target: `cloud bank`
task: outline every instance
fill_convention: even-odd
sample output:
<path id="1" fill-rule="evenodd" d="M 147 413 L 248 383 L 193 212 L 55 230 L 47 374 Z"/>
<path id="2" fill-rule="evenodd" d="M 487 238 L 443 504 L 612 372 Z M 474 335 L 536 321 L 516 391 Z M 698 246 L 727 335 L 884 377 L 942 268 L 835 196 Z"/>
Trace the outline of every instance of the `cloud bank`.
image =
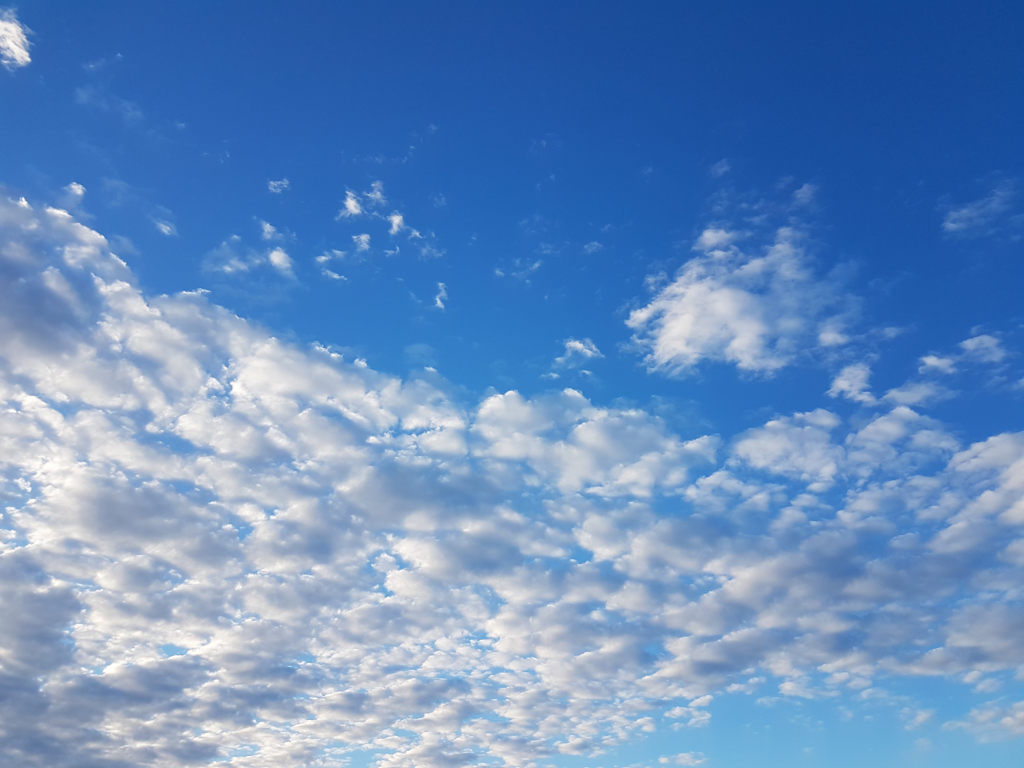
<path id="1" fill-rule="evenodd" d="M 871 412 L 853 423 L 826 409 L 779 416 L 735 438 L 677 434 L 644 409 L 600 407 L 572 388 L 529 399 L 512 390 L 464 405 L 441 377 L 399 380 L 320 347 L 300 349 L 192 293 L 147 297 L 104 238 L 63 211 L 5 199 L 0 205 L 0 602 L 0 752 L 10 764 L 29 766 L 181 766 L 219 760 L 231 766 L 342 765 L 353 750 L 373 750 L 380 766 L 526 765 L 553 754 L 593 754 L 664 724 L 713 725 L 712 698 L 755 691 L 798 698 L 878 696 L 905 675 L 967 676 L 972 685 L 997 685 L 1023 666 L 1024 435 L 1007 433 L 962 446 L 942 424 L 903 404 L 858 399 Z M 795 355 L 791 342 L 828 328 L 826 291 L 805 270 L 796 233 L 781 232 L 766 254 L 748 259 L 723 234 L 705 233 L 707 247 L 631 323 L 651 345 L 651 365 L 682 369 L 703 358 L 730 360 L 748 371 L 772 371 Z M 1020 703 L 998 701 L 946 727 L 975 729 L 985 738 L 1020 733 Z M 699 306 L 717 312 L 718 330 L 695 337 L 684 319 Z M 847 370 L 836 393 L 865 393 L 866 372 Z M 695 766 L 705 757 L 687 750 L 665 760 Z M 991 354 L 991 342 L 974 342 L 964 354 Z"/>

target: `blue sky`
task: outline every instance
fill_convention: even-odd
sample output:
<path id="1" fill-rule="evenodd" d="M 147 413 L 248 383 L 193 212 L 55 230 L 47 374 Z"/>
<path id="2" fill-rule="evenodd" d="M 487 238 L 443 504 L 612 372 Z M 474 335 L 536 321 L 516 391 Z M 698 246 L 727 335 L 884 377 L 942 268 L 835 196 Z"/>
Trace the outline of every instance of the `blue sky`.
<path id="1" fill-rule="evenodd" d="M 1024 152 L 1024 13 L 1013 3 L 675 3 L 207 5 L 25 2 L 0 11 L 0 607 L 0 755 L 21 766 L 603 766 L 1019 766 L 1024 732 L 1024 320 Z"/>

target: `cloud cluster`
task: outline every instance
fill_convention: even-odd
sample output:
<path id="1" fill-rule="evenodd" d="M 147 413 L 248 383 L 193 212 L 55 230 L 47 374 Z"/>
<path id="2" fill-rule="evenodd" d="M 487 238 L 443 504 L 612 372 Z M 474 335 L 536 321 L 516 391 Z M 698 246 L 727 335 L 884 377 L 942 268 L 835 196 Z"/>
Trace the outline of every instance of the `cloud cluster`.
<path id="1" fill-rule="evenodd" d="M 908 675 L 968 675 L 973 686 L 1004 679 L 1023 664 L 1024 434 L 1003 434 L 963 447 L 943 425 L 903 405 L 880 404 L 853 424 L 828 410 L 782 415 L 733 439 L 677 434 L 644 409 L 600 407 L 572 389 L 531 398 L 512 391 L 461 404 L 437 373 L 402 381 L 322 348 L 300 349 L 192 293 L 147 297 L 105 239 L 61 210 L 0 201 L 0 587 L 0 752 L 9 763 L 27 766 L 181 766 L 219 760 L 231 766 L 343 765 L 353 750 L 372 750 L 379 766 L 527 765 L 554 754 L 593 754 L 661 726 L 707 724 L 716 697 L 776 689 L 779 696 L 862 698 Z M 792 236 L 782 235 L 760 266 L 767 294 L 732 274 L 757 261 L 725 250 L 723 272 L 712 249 L 678 278 L 697 291 L 774 295 L 774 279 L 816 296 L 816 282 L 800 276 Z M 734 354 L 760 371 L 787 357 L 784 315 L 761 310 L 771 332 Z M 1002 703 L 964 721 L 1018 733 L 1019 706 Z M 728 343 L 690 340 L 688 349 L 726 356 Z M 670 760 L 696 766 L 705 756 L 688 750 Z"/>
<path id="2" fill-rule="evenodd" d="M 648 304 L 631 312 L 626 324 L 634 331 L 633 343 L 646 352 L 645 362 L 650 369 L 685 375 L 704 360 L 735 364 L 741 370 L 766 376 L 793 362 L 807 347 L 833 347 L 847 342 L 844 330 L 849 309 L 831 281 L 817 277 L 805 246 L 806 234 L 799 226 L 788 224 L 775 229 L 767 244 L 740 249 L 743 242 L 756 239 L 749 231 L 720 225 L 705 229 L 692 247 L 699 254 L 685 263 L 667 285 L 660 286 Z"/>
<path id="3" fill-rule="evenodd" d="M 204 259 L 203 266 L 204 270 L 228 276 L 253 273 L 269 267 L 281 276 L 294 279 L 293 261 L 282 245 L 287 239 L 274 225 L 258 219 L 260 238 L 266 244 L 260 249 L 243 246 L 242 238 L 237 235 L 231 235 L 216 248 L 209 252 Z"/>
<path id="4" fill-rule="evenodd" d="M 345 198 L 335 220 L 376 219 L 386 222 L 388 226 L 387 233 L 392 238 L 401 234 L 416 247 L 423 258 L 434 258 L 443 255 L 443 251 L 437 248 L 431 233 L 425 235 L 408 225 L 403 214 L 396 210 L 388 214 L 384 213 L 387 202 L 382 181 L 373 181 L 369 190 L 360 194 L 350 190 L 346 191 Z M 357 257 L 370 251 L 370 233 L 353 234 L 354 252 Z M 334 258 L 344 258 L 348 255 L 342 251 L 326 252 L 316 260 L 319 264 Z M 393 250 L 385 251 L 386 255 L 396 255 L 400 249 L 396 245 Z"/>

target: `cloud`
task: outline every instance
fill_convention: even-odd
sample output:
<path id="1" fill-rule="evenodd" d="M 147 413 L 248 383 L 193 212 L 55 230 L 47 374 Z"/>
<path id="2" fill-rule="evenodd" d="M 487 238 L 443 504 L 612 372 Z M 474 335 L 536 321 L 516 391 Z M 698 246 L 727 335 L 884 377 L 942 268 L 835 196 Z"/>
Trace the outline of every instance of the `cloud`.
<path id="1" fill-rule="evenodd" d="M 30 43 L 27 38 L 27 29 L 18 22 L 15 9 L 0 10 L 0 63 L 9 70 L 25 67 L 32 61 L 29 52 Z"/>
<path id="2" fill-rule="evenodd" d="M 362 234 L 351 236 L 357 252 L 365 252 L 370 250 L 370 234 Z"/>
<path id="3" fill-rule="evenodd" d="M 592 241 L 584 245 L 583 248 L 584 253 L 590 255 L 601 251 L 604 247 L 601 243 L 596 241 Z"/>
<path id="4" fill-rule="evenodd" d="M 243 246 L 241 237 L 232 235 L 207 254 L 203 262 L 203 270 L 230 276 L 238 276 L 257 272 L 268 267 L 282 275 L 294 279 L 293 260 L 281 246 L 259 250 Z M 280 240 L 281 237 L 273 226 L 261 221 L 261 240 Z"/>
<path id="5" fill-rule="evenodd" d="M 554 366 L 558 368 L 577 368 L 592 360 L 605 357 L 589 338 L 581 340 L 570 338 L 564 342 L 565 353 L 554 360 Z"/>
<path id="6" fill-rule="evenodd" d="M 953 397 L 955 393 L 942 386 L 929 382 L 911 382 L 900 387 L 891 389 L 886 392 L 883 399 L 902 405 L 914 406 L 927 404 Z"/>
<path id="7" fill-rule="evenodd" d="M 281 237 L 276 228 L 268 222 L 260 220 L 261 238 L 264 240 L 271 240 L 280 239 Z"/>
<path id="8" fill-rule="evenodd" d="M 673 763 L 677 765 L 691 766 L 700 765 L 706 762 L 706 759 L 702 753 L 694 752 L 685 752 L 671 757 L 659 757 L 659 763 L 664 764 Z"/>
<path id="9" fill-rule="evenodd" d="M 162 234 L 166 236 L 177 236 L 177 231 L 175 225 L 171 222 L 160 219 L 154 219 L 153 222 L 157 230 Z"/>
<path id="10" fill-rule="evenodd" d="M 403 214 L 396 210 L 389 214 L 384 214 L 378 209 L 387 204 L 383 183 L 379 181 L 373 181 L 369 191 L 358 194 L 352 191 L 347 191 L 344 205 L 337 215 L 336 220 L 359 217 L 366 217 L 372 220 L 379 220 L 387 222 L 389 235 L 393 237 L 405 231 L 407 239 L 414 242 L 422 258 L 439 258 L 446 252 L 435 244 L 433 232 L 424 234 L 408 225 Z M 357 252 L 368 250 L 369 234 L 354 235 L 357 242 Z M 389 256 L 399 254 L 398 246 L 384 252 Z M 361 238 L 366 238 L 364 248 L 361 243 Z"/>
<path id="11" fill-rule="evenodd" d="M 599 405 L 572 388 L 533 397 L 509 390 L 471 401 L 435 371 L 402 380 L 323 347 L 291 344 L 213 304 L 201 291 L 149 297 L 103 236 L 64 211 L 0 198 L 0 606 L 3 748 L 28 765 L 167 765 L 228 760 L 256 768 L 283 761 L 339 767 L 365 749 L 383 766 L 543 762 L 558 754 L 589 754 L 632 740 L 666 720 L 697 728 L 725 695 L 771 681 L 781 697 L 811 695 L 883 703 L 876 678 L 895 690 L 906 676 L 1007 675 L 1024 663 L 1019 588 L 1024 521 L 1024 434 L 1004 433 L 961 447 L 942 424 L 902 405 L 879 404 L 879 413 L 851 422 L 824 409 L 781 415 L 734 438 L 678 433 L 646 408 Z M 963 725 L 984 738 L 1018 734 L 1019 704 L 999 701 L 973 711 Z M 268 256 L 228 239 L 228 251 L 247 269 L 273 269 Z"/>
<path id="12" fill-rule="evenodd" d="M 372 205 L 381 206 L 387 202 L 383 192 L 383 183 L 380 181 L 374 181 L 371 185 L 371 190 L 363 195 L 369 200 Z"/>
<path id="13" fill-rule="evenodd" d="M 964 356 L 974 361 L 989 363 L 999 363 L 1007 356 L 998 339 L 989 335 L 980 335 L 967 339 L 959 344 L 960 348 L 964 350 Z"/>
<path id="14" fill-rule="evenodd" d="M 920 358 L 921 365 L 919 369 L 919 373 L 934 372 L 948 374 L 956 372 L 955 359 L 933 355 L 927 355 Z"/>
<path id="15" fill-rule="evenodd" d="M 813 202 L 817 193 L 817 187 L 811 184 L 805 183 L 793 193 L 793 198 L 795 205 L 802 206 L 808 205 Z"/>
<path id="16" fill-rule="evenodd" d="M 723 159 L 711 165 L 709 171 L 713 178 L 720 178 L 726 174 L 731 170 L 731 165 L 727 159 Z"/>
<path id="17" fill-rule="evenodd" d="M 863 362 L 844 367 L 835 378 L 827 394 L 833 398 L 842 396 L 853 401 L 862 403 L 867 405 L 874 404 L 876 400 L 869 390 L 868 381 L 871 372 L 869 366 Z"/>
<path id="18" fill-rule="evenodd" d="M 913 730 L 931 721 L 935 714 L 936 710 L 932 709 L 928 710 L 917 710 L 910 708 L 904 708 L 900 713 L 900 717 L 906 724 L 905 726 L 906 730 Z"/>
<path id="19" fill-rule="evenodd" d="M 284 274 L 292 275 L 292 260 L 282 248 L 278 247 L 270 251 L 267 255 L 268 260 L 275 269 Z"/>
<path id="20" fill-rule="evenodd" d="M 991 702 L 984 706 L 971 710 L 967 720 L 947 722 L 943 725 L 946 730 L 964 729 L 973 732 L 984 741 L 996 741 L 1024 735 L 1024 701 L 1005 705 L 1000 702 Z"/>
<path id="21" fill-rule="evenodd" d="M 833 284 L 815 277 L 803 244 L 806 238 L 800 230 L 787 225 L 776 230 L 772 243 L 759 250 L 761 255 L 748 255 L 734 244 L 747 236 L 736 230 L 719 227 L 706 228 L 693 246 L 700 254 L 682 266 L 671 283 L 659 289 L 649 304 L 631 312 L 626 324 L 634 331 L 633 342 L 646 353 L 645 362 L 650 370 L 680 375 L 691 371 L 703 360 L 734 363 L 740 370 L 769 375 L 792 362 L 807 349 L 844 344 L 842 303 Z"/>
<path id="22" fill-rule="evenodd" d="M 355 193 L 348 191 L 342 208 L 337 215 L 336 219 L 353 217 L 362 215 L 364 212 L 358 197 Z"/>
<path id="23" fill-rule="evenodd" d="M 290 188 L 290 181 L 286 178 L 279 180 L 274 180 L 268 181 L 268 189 L 271 193 L 280 194 Z"/>
<path id="24" fill-rule="evenodd" d="M 935 375 L 948 376 L 979 366 L 998 365 L 1004 362 L 1009 355 L 999 338 L 986 334 L 979 334 L 958 343 L 959 353 L 942 355 L 932 354 L 921 357 L 917 372 L 933 379 Z M 933 381 L 908 382 L 886 393 L 884 399 L 909 405 L 925 404 L 953 397 L 957 393 Z"/>
<path id="25" fill-rule="evenodd" d="M 440 309 L 444 310 L 445 306 L 444 301 L 447 300 L 448 296 L 445 284 L 442 282 L 437 283 L 438 291 L 434 299 L 434 307 Z"/>
<path id="26" fill-rule="evenodd" d="M 1007 180 L 997 185 L 988 196 L 947 212 L 942 223 L 942 230 L 948 234 L 967 235 L 989 234 L 1000 217 L 1009 210 L 1016 195 L 1015 185 Z"/>

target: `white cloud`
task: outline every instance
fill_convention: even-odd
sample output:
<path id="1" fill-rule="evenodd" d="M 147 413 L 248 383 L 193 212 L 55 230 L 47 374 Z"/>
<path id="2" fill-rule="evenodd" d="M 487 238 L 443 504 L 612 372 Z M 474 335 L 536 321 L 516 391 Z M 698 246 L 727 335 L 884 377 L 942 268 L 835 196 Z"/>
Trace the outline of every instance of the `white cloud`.
<path id="1" fill-rule="evenodd" d="M 1008 704 L 997 702 L 991 702 L 985 706 L 972 709 L 966 721 L 954 721 L 945 723 L 944 728 L 948 730 L 962 729 L 971 731 L 980 736 L 983 741 L 994 741 L 1017 737 L 1024 735 L 1024 701 Z"/>
<path id="2" fill-rule="evenodd" d="M 358 216 L 364 213 L 358 197 L 355 193 L 348 191 L 342 208 L 336 216 L 337 219 Z"/>
<path id="3" fill-rule="evenodd" d="M 444 301 L 448 299 L 448 296 L 445 284 L 442 282 L 437 283 L 438 291 L 434 299 L 434 307 L 440 309 L 445 309 Z"/>
<path id="4" fill-rule="evenodd" d="M 924 405 L 953 397 L 955 393 L 939 385 L 929 382 L 912 382 L 899 387 L 888 390 L 884 396 L 885 400 L 901 405 Z"/>
<path id="5" fill-rule="evenodd" d="M 840 423 L 838 417 L 827 411 L 820 409 L 815 411 L 771 420 L 763 427 L 750 431 L 737 442 L 734 449 L 734 456 L 750 467 L 769 471 L 774 474 L 792 477 L 810 483 L 811 490 L 823 490 L 831 486 L 838 473 L 843 454 L 842 448 L 832 442 L 831 433 Z"/>
<path id="6" fill-rule="evenodd" d="M 554 363 L 555 367 L 564 368 L 577 368 L 590 360 L 602 358 L 604 356 L 589 338 L 581 340 L 570 338 L 564 342 L 564 355 L 555 358 Z"/>
<path id="7" fill-rule="evenodd" d="M 292 261 L 288 254 L 281 248 L 275 248 L 267 254 L 268 260 L 273 267 L 284 274 L 292 275 Z"/>
<path id="8" fill-rule="evenodd" d="M 166 236 L 174 236 L 178 235 L 175 225 L 168 221 L 160 219 L 154 219 L 153 223 L 160 233 Z"/>
<path id="9" fill-rule="evenodd" d="M 727 159 L 722 159 L 711 166 L 709 170 L 712 176 L 716 178 L 720 178 L 726 174 L 731 170 L 731 165 Z"/>
<path id="10" fill-rule="evenodd" d="M 589 255 L 602 251 L 604 246 L 601 243 L 596 241 L 592 241 L 584 245 L 583 248 L 584 253 Z"/>
<path id="11" fill-rule="evenodd" d="M 11 9 L 0 10 L 0 62 L 9 70 L 27 66 L 31 61 L 29 50 L 30 44 L 26 36 L 27 29 L 18 22 L 15 10 Z"/>
<path id="12" fill-rule="evenodd" d="M 900 713 L 901 718 L 906 724 L 905 726 L 906 730 L 913 730 L 931 721 L 937 711 L 933 709 L 925 710 L 905 708 Z"/>
<path id="13" fill-rule="evenodd" d="M 659 758 L 659 763 L 664 764 L 673 763 L 677 765 L 691 766 L 700 765 L 706 762 L 706 759 L 702 753 L 694 752 L 687 752 L 672 756 Z"/>
<path id="14" fill-rule="evenodd" d="M 372 205 L 381 206 L 387 202 L 383 192 L 383 183 L 380 181 L 374 181 L 371 185 L 371 190 L 363 195 Z"/>
<path id="15" fill-rule="evenodd" d="M 402 215 L 396 212 L 388 216 L 387 219 L 390 223 L 389 234 L 396 234 L 405 228 L 404 220 Z"/>
<path id="16" fill-rule="evenodd" d="M 800 231 L 788 226 L 776 230 L 773 243 L 765 248 L 761 255 L 749 256 L 734 244 L 745 236 L 737 231 L 723 228 L 706 228 L 693 247 L 702 254 L 684 264 L 671 283 L 661 288 L 647 306 L 631 312 L 627 324 L 634 332 L 634 342 L 647 352 L 645 360 L 650 369 L 673 373 L 687 373 L 704 360 L 735 363 L 742 370 L 768 375 L 787 365 L 808 348 L 845 343 L 841 314 L 828 314 L 839 302 L 832 284 L 814 277 Z"/>
<path id="17" fill-rule="evenodd" d="M 293 261 L 287 252 L 281 247 L 274 247 L 267 250 L 260 250 L 244 247 L 240 236 L 232 235 L 207 254 L 203 263 L 203 269 L 227 275 L 241 276 L 250 273 L 254 274 L 269 267 L 284 276 L 294 278 Z M 261 222 L 261 240 L 282 240 L 275 228 L 265 222 Z M 322 263 L 318 256 L 317 263 Z"/>
<path id="18" fill-rule="evenodd" d="M 1011 202 L 1015 196 L 1015 189 L 1013 183 L 1006 181 L 997 185 L 988 196 L 958 208 L 947 211 L 941 227 L 946 233 L 962 235 L 989 233 L 998 219 L 1010 209 Z"/>
<path id="19" fill-rule="evenodd" d="M 370 234 L 362 234 L 351 236 L 357 252 L 367 252 L 370 248 Z"/>
<path id="20" fill-rule="evenodd" d="M 919 373 L 934 372 L 938 372 L 944 374 L 956 373 L 955 360 L 951 358 L 932 355 L 927 355 L 920 358 L 921 365 L 919 369 Z"/>
<path id="21" fill-rule="evenodd" d="M 935 421 L 901 405 L 854 426 L 823 410 L 777 417 L 729 442 L 710 436 L 681 436 L 643 408 L 602 407 L 571 388 L 531 399 L 513 390 L 462 403 L 435 371 L 426 379 L 397 379 L 327 349 L 292 346 L 212 303 L 200 292 L 148 297 L 102 236 L 63 211 L 0 200 L 0 611 L 0 656 L 6 692 L 0 715 L 33 763 L 63 766 L 110 763 L 168 765 L 230 758 L 251 768 L 297 763 L 343 766 L 355 750 L 375 750 L 383 766 L 449 766 L 455 755 L 474 763 L 541 764 L 552 756 L 609 749 L 656 726 L 655 711 L 691 728 L 707 723 L 723 689 L 750 690 L 771 678 L 784 695 L 879 697 L 876 675 L 895 688 L 903 675 L 962 676 L 983 669 L 976 686 L 1024 665 L 1017 548 L 1024 532 L 1024 435 L 1003 433 L 961 449 Z M 1019 704 L 996 702 L 973 711 L 964 724 L 984 738 L 1020 733 Z M 704 757 L 688 751 L 667 760 L 694 765 Z M 785 535 L 768 536 L 769 525 L 785 517 Z M 228 239 L 231 256 L 247 264 L 238 241 Z"/>
<path id="22" fill-rule="evenodd" d="M 260 220 L 261 234 L 261 238 L 264 240 L 270 240 L 279 239 L 281 237 L 274 226 L 267 222 Z"/>
<path id="23" fill-rule="evenodd" d="M 864 363 L 850 364 L 843 368 L 833 381 L 828 393 L 833 398 L 841 396 L 856 402 L 870 405 L 876 402 L 868 387 L 868 382 L 870 375 L 870 367 Z"/>
<path id="24" fill-rule="evenodd" d="M 998 339 L 989 335 L 979 335 L 963 341 L 959 345 L 964 351 L 965 357 L 978 362 L 995 363 L 1000 362 L 1005 358 L 1006 354 Z"/>
<path id="25" fill-rule="evenodd" d="M 793 193 L 793 197 L 794 203 L 801 206 L 810 204 L 814 199 L 817 193 L 817 187 L 809 183 L 805 183 Z"/>
<path id="26" fill-rule="evenodd" d="M 290 181 L 286 178 L 275 180 L 268 181 L 268 189 L 271 193 L 280 194 L 290 188 Z"/>

